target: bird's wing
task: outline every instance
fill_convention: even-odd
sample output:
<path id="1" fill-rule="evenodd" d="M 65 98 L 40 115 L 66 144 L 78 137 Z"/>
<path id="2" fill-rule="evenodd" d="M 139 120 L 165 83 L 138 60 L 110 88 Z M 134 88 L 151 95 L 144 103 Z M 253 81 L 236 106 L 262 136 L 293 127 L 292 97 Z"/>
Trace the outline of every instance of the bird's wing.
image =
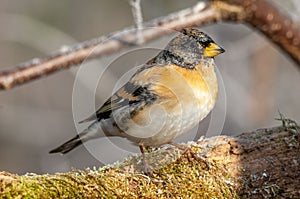
<path id="1" fill-rule="evenodd" d="M 140 81 L 134 80 L 133 78 L 128 82 L 109 98 L 94 114 L 78 123 L 82 123 L 96 120 L 100 120 L 110 118 L 113 111 L 116 111 L 127 107 L 130 113 L 135 111 L 139 108 L 148 104 L 155 100 L 155 94 L 150 91 L 150 88 L 153 83 L 149 82 L 147 83 Z M 138 73 L 133 76 L 139 79 L 147 80 L 140 77 Z"/>

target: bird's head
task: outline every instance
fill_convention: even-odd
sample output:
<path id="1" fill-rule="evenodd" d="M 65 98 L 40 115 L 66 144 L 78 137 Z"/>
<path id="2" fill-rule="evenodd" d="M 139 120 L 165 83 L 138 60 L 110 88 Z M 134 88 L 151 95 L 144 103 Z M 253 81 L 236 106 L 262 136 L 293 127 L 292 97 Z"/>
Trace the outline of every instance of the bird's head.
<path id="1" fill-rule="evenodd" d="M 202 61 L 211 61 L 216 56 L 224 52 L 225 50 L 219 46 L 206 34 L 196 29 L 190 28 L 184 28 L 178 36 L 171 40 L 165 48 L 165 49 L 160 52 L 157 56 L 147 62 L 147 65 L 163 65 L 174 64 L 186 68 L 192 69 Z"/>
<path id="2" fill-rule="evenodd" d="M 197 29 L 189 28 L 184 28 L 181 32 L 183 36 L 187 37 L 190 39 L 194 40 L 196 43 L 204 58 L 205 57 L 214 57 L 224 52 L 226 51 L 215 43 L 213 40 L 211 40 L 213 39 L 203 32 L 202 32 Z"/>

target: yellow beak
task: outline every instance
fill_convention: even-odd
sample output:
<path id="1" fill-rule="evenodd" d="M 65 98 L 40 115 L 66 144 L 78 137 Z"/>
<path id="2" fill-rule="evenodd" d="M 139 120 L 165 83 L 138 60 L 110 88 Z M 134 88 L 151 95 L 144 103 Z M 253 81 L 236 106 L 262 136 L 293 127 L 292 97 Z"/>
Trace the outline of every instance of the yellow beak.
<path id="1" fill-rule="evenodd" d="M 225 52 L 225 50 L 216 44 L 214 43 L 210 43 L 206 48 L 205 46 L 204 52 L 204 56 L 207 57 L 214 57 L 224 52 Z"/>

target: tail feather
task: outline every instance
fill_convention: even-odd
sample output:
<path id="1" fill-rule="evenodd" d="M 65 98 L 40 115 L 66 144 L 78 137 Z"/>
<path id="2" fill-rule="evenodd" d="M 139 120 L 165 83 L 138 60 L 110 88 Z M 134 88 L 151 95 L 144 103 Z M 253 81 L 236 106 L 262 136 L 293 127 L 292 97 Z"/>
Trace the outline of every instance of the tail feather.
<path id="1" fill-rule="evenodd" d="M 50 151 L 49 153 L 60 153 L 64 154 L 67 153 L 78 146 L 82 144 L 82 141 L 79 135 L 77 135 L 77 136 L 68 141 L 56 148 Z"/>
<path id="2" fill-rule="evenodd" d="M 64 154 L 67 153 L 73 149 L 80 145 L 84 142 L 88 141 L 88 140 L 97 138 L 102 137 L 105 135 L 99 131 L 98 133 L 99 127 L 98 121 L 96 121 L 93 123 L 87 128 L 82 132 L 70 140 L 66 142 L 58 147 L 50 151 L 49 153 L 60 153 Z"/>

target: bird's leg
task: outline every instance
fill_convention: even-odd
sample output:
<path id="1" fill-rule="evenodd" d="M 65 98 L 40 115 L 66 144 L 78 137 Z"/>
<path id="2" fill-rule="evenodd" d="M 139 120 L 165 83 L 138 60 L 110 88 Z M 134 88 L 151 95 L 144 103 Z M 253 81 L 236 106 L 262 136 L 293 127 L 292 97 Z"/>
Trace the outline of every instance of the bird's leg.
<path id="1" fill-rule="evenodd" d="M 186 154 L 188 158 L 189 161 L 191 161 L 191 157 L 195 159 L 196 161 L 201 162 L 205 164 L 208 169 L 209 167 L 209 166 L 207 162 L 202 158 L 200 157 L 193 151 L 192 150 L 190 147 L 182 145 L 177 143 L 171 142 L 167 143 L 171 145 L 172 145 L 178 148 L 183 151 L 183 155 Z"/>
<path id="2" fill-rule="evenodd" d="M 142 158 L 144 169 L 144 173 L 147 175 L 151 175 L 152 173 L 151 168 L 150 168 L 147 160 L 145 154 L 143 143 L 139 143 L 139 147 L 142 154 Z"/>

